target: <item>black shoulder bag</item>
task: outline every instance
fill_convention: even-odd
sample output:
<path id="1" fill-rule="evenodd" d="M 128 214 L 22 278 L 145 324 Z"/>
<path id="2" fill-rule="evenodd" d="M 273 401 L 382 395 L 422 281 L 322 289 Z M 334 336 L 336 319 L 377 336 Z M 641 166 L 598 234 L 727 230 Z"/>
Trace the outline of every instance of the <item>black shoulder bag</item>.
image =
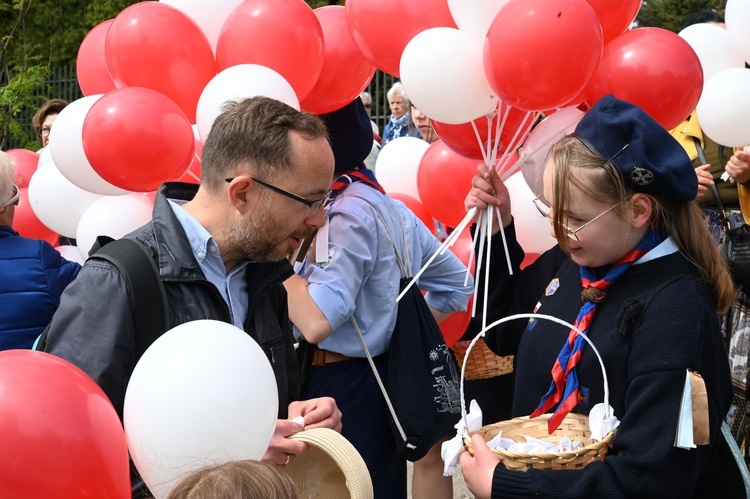
<path id="1" fill-rule="evenodd" d="M 718 209 L 721 214 L 725 232 L 725 239 L 720 249 L 728 265 L 731 274 L 736 285 L 740 287 L 750 289 L 750 226 L 744 223 L 734 227 L 726 215 L 718 190 L 715 185 L 711 185 L 710 188 Z M 700 160 L 704 164 L 708 164 L 704 153 L 697 138 L 693 138 Z"/>
<path id="2" fill-rule="evenodd" d="M 449 434 L 459 418 L 460 408 L 459 383 L 459 370 L 452 352 L 446 345 L 441 332 L 419 288 L 415 283 L 399 302 L 396 324 L 392 336 L 388 353 L 387 382 L 383 384 L 354 317 L 350 318 L 358 336 L 391 413 L 391 427 L 399 452 L 411 461 L 420 460 L 441 439 Z M 399 288 L 401 292 L 411 281 L 408 260 L 408 248 L 400 255 L 390 230 L 381 214 L 373 207 L 392 241 L 402 276 Z"/>

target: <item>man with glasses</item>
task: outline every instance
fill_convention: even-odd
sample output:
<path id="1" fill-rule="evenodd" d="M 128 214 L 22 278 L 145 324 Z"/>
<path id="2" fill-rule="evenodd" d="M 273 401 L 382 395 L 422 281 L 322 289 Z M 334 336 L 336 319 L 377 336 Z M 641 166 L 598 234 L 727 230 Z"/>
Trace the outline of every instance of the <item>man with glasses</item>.
<path id="1" fill-rule="evenodd" d="M 279 390 L 279 419 L 265 461 L 282 466 L 306 449 L 306 444 L 285 438 L 303 427 L 287 419 L 302 416 L 306 427 L 340 428 L 341 415 L 331 397 L 290 403 L 296 384 L 297 368 L 283 282 L 294 273 L 285 257 L 291 253 L 324 222 L 323 206 L 328 195 L 335 164 L 324 124 L 317 117 L 297 111 L 283 103 L 264 97 L 256 97 L 229 104 L 215 122 L 203 148 L 201 186 L 173 183 L 162 185 L 155 202 L 152 222 L 128 235 L 150 248 L 165 288 L 171 328 L 192 320 L 206 319 L 223 320 L 245 330 L 266 352 L 274 370 Z M 136 363 L 133 316 L 124 281 L 114 265 L 98 260 L 88 261 L 75 284 L 67 290 L 49 328 L 45 350 L 71 361 L 96 380 L 108 395 L 121 416 L 127 383 Z"/>

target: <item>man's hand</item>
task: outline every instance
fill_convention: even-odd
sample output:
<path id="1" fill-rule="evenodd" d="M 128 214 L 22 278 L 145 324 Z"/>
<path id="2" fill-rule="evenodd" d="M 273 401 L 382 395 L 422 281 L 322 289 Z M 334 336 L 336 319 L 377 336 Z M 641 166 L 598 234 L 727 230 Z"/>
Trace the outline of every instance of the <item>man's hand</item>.
<path id="1" fill-rule="evenodd" d="M 289 403 L 288 414 L 290 420 L 301 415 L 304 419 L 304 424 L 306 429 L 317 428 L 329 428 L 339 432 L 341 431 L 341 413 L 336 404 L 335 400 L 331 396 Z"/>
<path id="2" fill-rule="evenodd" d="M 696 173 L 698 182 L 698 193 L 697 197 L 703 196 L 710 186 L 715 184 L 714 183 L 713 177 L 710 171 L 711 164 L 706 164 L 695 168 Z"/>
<path id="3" fill-rule="evenodd" d="M 492 491 L 492 484 L 495 467 L 499 464 L 499 458 L 490 450 L 482 436 L 478 435 L 473 435 L 471 440 L 474 448 L 474 455 L 472 456 L 468 451 L 464 451 L 460 456 L 461 469 L 467 486 L 472 493 L 479 499 L 490 499 Z"/>
<path id="4" fill-rule="evenodd" d="M 273 436 L 268 449 L 262 461 L 278 466 L 284 466 L 292 462 L 296 455 L 306 451 L 308 446 L 304 442 L 288 439 L 287 437 L 303 430 L 302 426 L 294 422 L 287 420 L 277 420 Z"/>
<path id="5" fill-rule="evenodd" d="M 750 153 L 741 151 L 737 151 L 730 159 L 725 167 L 725 171 L 737 182 L 744 184 L 750 180 Z"/>

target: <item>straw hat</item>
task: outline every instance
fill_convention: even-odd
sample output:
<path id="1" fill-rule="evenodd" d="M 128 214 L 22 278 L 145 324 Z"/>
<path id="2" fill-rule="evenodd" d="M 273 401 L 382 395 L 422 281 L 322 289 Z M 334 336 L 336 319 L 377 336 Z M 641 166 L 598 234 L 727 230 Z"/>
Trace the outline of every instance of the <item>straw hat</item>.
<path id="1" fill-rule="evenodd" d="M 308 451 L 298 455 L 292 463 L 286 466 L 287 472 L 305 498 L 336 499 L 373 499 L 372 483 L 366 464 L 352 444 L 336 431 L 325 428 L 317 428 L 296 433 L 288 438 L 308 443 Z"/>

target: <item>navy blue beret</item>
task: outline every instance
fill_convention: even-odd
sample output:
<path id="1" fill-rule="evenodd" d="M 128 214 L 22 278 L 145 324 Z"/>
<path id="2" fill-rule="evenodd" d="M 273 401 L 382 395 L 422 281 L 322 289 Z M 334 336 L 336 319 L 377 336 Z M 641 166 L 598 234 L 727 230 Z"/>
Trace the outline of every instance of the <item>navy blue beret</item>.
<path id="1" fill-rule="evenodd" d="M 370 119 L 360 98 L 358 96 L 354 101 L 339 109 L 330 113 L 320 115 L 328 130 L 330 143 L 334 154 L 335 162 L 335 172 L 343 172 L 351 170 L 356 166 L 360 166 L 372 150 L 373 144 L 373 133 Z"/>
<path id="2" fill-rule="evenodd" d="M 611 160 L 621 172 L 627 186 L 638 192 L 654 195 L 659 195 L 682 201 L 690 201 L 696 198 L 698 190 L 697 178 L 691 160 L 680 144 L 660 125 L 643 110 L 631 103 L 618 99 L 611 95 L 605 95 L 585 115 L 575 129 L 575 133 L 590 150 L 606 160 Z"/>

